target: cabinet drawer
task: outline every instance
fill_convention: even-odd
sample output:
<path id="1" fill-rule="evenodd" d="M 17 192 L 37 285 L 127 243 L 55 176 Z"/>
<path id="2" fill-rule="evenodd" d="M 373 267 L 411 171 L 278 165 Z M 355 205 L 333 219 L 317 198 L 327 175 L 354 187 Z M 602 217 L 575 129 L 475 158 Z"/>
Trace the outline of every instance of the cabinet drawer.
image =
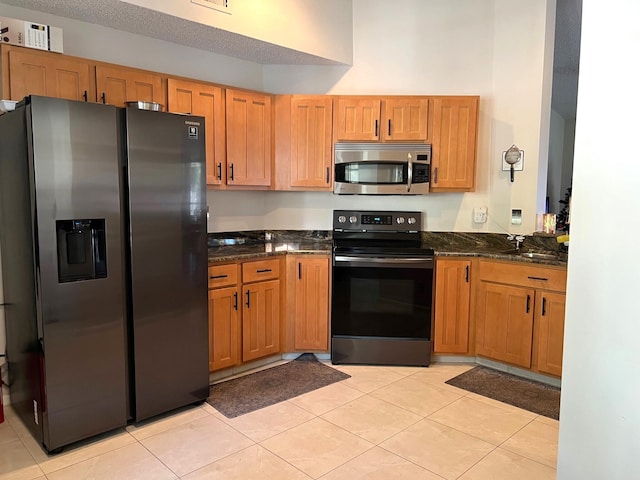
<path id="1" fill-rule="evenodd" d="M 238 276 L 238 264 L 229 264 L 225 265 L 216 265 L 208 267 L 208 289 L 229 286 L 233 286 L 237 284 L 239 279 Z"/>
<path id="2" fill-rule="evenodd" d="M 280 276 L 280 259 L 270 259 L 266 260 L 247 262 L 242 264 L 242 278 L 244 283 L 266 280 L 277 278 Z"/>
<path id="3" fill-rule="evenodd" d="M 564 292 L 566 289 L 566 268 L 558 267 L 523 265 L 521 264 L 487 261 L 480 261 L 479 276 L 480 280 L 484 281 L 542 289 L 560 291 Z"/>

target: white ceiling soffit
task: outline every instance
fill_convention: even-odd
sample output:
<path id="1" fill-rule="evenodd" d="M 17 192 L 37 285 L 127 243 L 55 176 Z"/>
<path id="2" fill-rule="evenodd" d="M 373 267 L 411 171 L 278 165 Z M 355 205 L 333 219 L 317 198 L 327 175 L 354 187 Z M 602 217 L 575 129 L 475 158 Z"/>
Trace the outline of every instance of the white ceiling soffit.
<path id="1" fill-rule="evenodd" d="M 325 58 L 294 50 L 227 31 L 116 0 L 1 0 L 5 4 L 87 22 L 191 47 L 261 64 L 326 65 L 341 65 L 341 63 Z"/>

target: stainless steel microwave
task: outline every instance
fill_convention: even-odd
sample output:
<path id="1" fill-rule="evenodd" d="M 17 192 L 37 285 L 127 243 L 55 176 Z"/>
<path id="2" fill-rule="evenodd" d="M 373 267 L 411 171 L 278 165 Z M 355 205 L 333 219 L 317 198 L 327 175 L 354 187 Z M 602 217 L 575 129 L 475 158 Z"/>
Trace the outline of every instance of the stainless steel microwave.
<path id="1" fill-rule="evenodd" d="M 334 194 L 392 195 L 416 195 L 427 194 L 429 190 L 431 150 L 431 144 L 384 144 L 368 143 L 364 144 L 342 143 L 337 143 L 334 150 L 335 160 Z"/>

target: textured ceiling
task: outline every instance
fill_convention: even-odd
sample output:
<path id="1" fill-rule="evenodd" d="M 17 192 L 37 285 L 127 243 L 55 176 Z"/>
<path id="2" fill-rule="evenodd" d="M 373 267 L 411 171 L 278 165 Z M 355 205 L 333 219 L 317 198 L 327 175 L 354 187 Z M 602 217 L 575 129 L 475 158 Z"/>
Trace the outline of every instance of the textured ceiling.
<path id="1" fill-rule="evenodd" d="M 1 0 L 6 4 L 109 27 L 116 29 L 245 60 L 261 64 L 335 65 L 339 63 L 332 60 L 312 55 L 227 31 L 116 0 Z"/>

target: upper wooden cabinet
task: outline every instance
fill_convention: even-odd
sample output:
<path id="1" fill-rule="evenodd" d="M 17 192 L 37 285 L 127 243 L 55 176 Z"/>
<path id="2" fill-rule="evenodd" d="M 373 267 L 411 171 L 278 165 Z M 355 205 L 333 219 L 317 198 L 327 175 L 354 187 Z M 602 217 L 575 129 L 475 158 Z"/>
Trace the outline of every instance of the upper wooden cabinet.
<path id="1" fill-rule="evenodd" d="M 39 95 L 74 100 L 95 101 L 95 91 L 92 80 L 92 67 L 88 61 L 71 57 L 28 49 L 19 48 L 2 45 L 3 68 L 3 98 L 19 101 L 29 95 Z"/>
<path id="2" fill-rule="evenodd" d="M 220 87 L 203 83 L 172 79 L 168 80 L 168 112 L 183 113 L 201 116 L 205 118 L 206 175 L 206 184 L 212 186 L 224 185 L 226 180 L 225 124 L 223 91 Z"/>
<path id="3" fill-rule="evenodd" d="M 383 141 L 404 141 L 421 143 L 427 140 L 428 99 L 419 97 L 412 97 L 410 98 L 385 98 L 382 102 L 382 118 L 381 133 Z"/>
<path id="4" fill-rule="evenodd" d="M 100 102 L 121 107 L 125 106 L 125 102 L 132 101 L 136 101 L 155 102 L 166 106 L 166 97 L 162 77 L 158 75 L 131 68 L 110 66 L 101 64 L 96 66 L 96 82 L 97 100 Z"/>
<path id="5" fill-rule="evenodd" d="M 434 192 L 443 191 L 473 191 L 475 187 L 475 180 L 478 110 L 479 97 L 433 97 L 430 101 L 430 120 L 432 124 L 432 174 L 430 190 Z"/>
<path id="6" fill-rule="evenodd" d="M 337 98 L 334 116 L 334 141 L 362 141 L 366 142 L 377 141 L 407 141 L 423 143 L 427 140 L 428 101 L 427 97 L 373 97 L 346 96 Z"/>
<path id="7" fill-rule="evenodd" d="M 227 184 L 260 187 L 269 187 L 271 183 L 271 159 L 272 147 L 271 128 L 272 116 L 270 95 L 227 89 L 226 94 L 226 128 L 227 150 Z"/>
<path id="8" fill-rule="evenodd" d="M 472 261 L 467 259 L 458 259 L 438 258 L 436 264 L 435 283 L 434 318 L 434 353 L 449 353 L 466 354 L 470 353 L 470 344 L 469 340 L 470 332 L 471 292 L 471 275 Z"/>
<path id="9" fill-rule="evenodd" d="M 280 95 L 275 99 L 275 165 L 274 184 L 276 190 L 332 190 L 332 98 L 328 96 L 314 96 Z"/>

